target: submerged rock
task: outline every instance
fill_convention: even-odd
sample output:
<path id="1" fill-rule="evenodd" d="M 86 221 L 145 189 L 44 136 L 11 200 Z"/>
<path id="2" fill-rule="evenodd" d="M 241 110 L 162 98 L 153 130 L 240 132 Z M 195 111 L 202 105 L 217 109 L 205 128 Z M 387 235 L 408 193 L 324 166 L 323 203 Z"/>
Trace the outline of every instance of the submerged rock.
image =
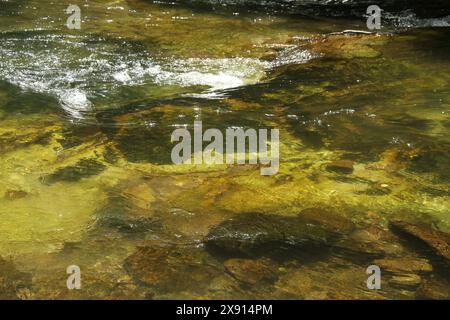
<path id="1" fill-rule="evenodd" d="M 305 253 L 316 253 L 320 252 L 319 247 L 328 246 L 335 242 L 341 235 L 341 232 L 347 232 L 351 224 L 344 223 L 338 219 L 327 221 L 323 211 L 311 209 L 304 211 L 297 216 L 289 217 L 258 213 L 249 213 L 241 214 L 231 219 L 227 220 L 212 228 L 206 237 L 206 242 L 207 248 L 216 253 L 221 254 L 233 254 L 249 256 L 256 256 L 263 253 L 268 253 L 294 247 L 300 249 Z"/>
<path id="2" fill-rule="evenodd" d="M 448 151 L 450 144 L 445 142 L 439 142 L 439 144 L 435 145 L 431 143 L 425 146 L 419 147 L 412 150 L 403 157 L 403 160 L 407 160 L 409 165 L 408 170 L 417 173 L 430 173 L 444 181 L 448 181 L 450 178 L 450 161 Z"/>
<path id="3" fill-rule="evenodd" d="M 157 245 L 138 247 L 136 251 L 125 260 L 124 267 L 128 272 L 138 283 L 155 288 L 155 289 L 163 292 L 172 291 L 177 292 L 187 290 L 193 290 L 205 287 L 210 283 L 212 279 L 220 274 L 218 269 L 211 264 L 204 261 L 207 257 L 202 251 L 194 248 L 185 248 L 178 246 L 172 246 Z"/>
<path id="4" fill-rule="evenodd" d="M 1 154 L 20 148 L 29 146 L 35 144 L 43 145 L 47 144 L 50 137 L 52 133 L 51 130 L 53 128 L 42 128 L 38 127 L 36 128 L 30 128 L 22 129 L 19 131 L 14 128 L 14 131 L 10 131 L 9 132 L 10 128 L 3 128 L 0 132 L 0 152 Z"/>
<path id="5" fill-rule="evenodd" d="M 400 221 L 391 221 L 390 224 L 393 229 L 400 232 L 402 234 L 407 235 L 416 239 L 420 240 L 424 243 L 430 248 L 439 256 L 447 260 L 447 262 L 450 262 L 450 234 L 449 234 L 423 226 L 416 225 L 411 223 Z"/>
<path id="6" fill-rule="evenodd" d="M 147 210 L 150 209 L 152 204 L 155 200 L 155 194 L 151 187 L 144 183 L 133 185 L 128 187 L 122 192 L 123 196 L 130 200 L 131 203 L 137 207 Z"/>
<path id="7" fill-rule="evenodd" d="M 4 198 L 9 200 L 13 200 L 23 198 L 27 196 L 29 194 L 25 191 L 21 190 L 7 190 L 4 195 Z"/>
<path id="8" fill-rule="evenodd" d="M 84 178 L 96 175 L 100 173 L 106 169 L 105 165 L 95 160 L 91 159 L 82 159 L 75 164 L 76 165 L 64 167 L 57 170 L 53 173 L 43 178 L 43 181 L 50 184 L 61 181 L 65 181 L 74 182 L 78 181 Z"/>
<path id="9" fill-rule="evenodd" d="M 239 281 L 246 284 L 254 285 L 261 281 L 272 281 L 276 279 L 276 269 L 274 265 L 274 262 L 269 259 L 259 259 L 255 260 L 249 259 L 229 259 L 224 262 L 224 265 L 227 271 L 235 278 Z"/>
<path id="10" fill-rule="evenodd" d="M 443 279 L 437 279 L 431 278 L 433 279 L 424 279 L 418 289 L 417 296 L 420 299 L 428 299 L 441 300 L 450 298 L 450 287 L 447 281 Z"/>
<path id="11" fill-rule="evenodd" d="M 280 276 L 274 287 L 275 294 L 277 299 L 306 299 L 310 300 L 337 299 L 381 299 L 382 295 L 379 290 L 367 290 L 366 284 L 367 278 L 364 267 L 345 264 L 344 266 L 342 260 L 332 258 L 326 261 L 322 261 L 317 263 L 306 264 L 298 268 L 289 268 L 283 273 Z"/>
<path id="12" fill-rule="evenodd" d="M 138 199 L 122 196 L 123 192 L 120 194 L 111 194 L 108 200 L 104 206 L 96 211 L 95 218 L 97 227 L 115 230 L 128 236 L 141 236 L 146 233 L 158 231 L 162 229 L 162 225 L 161 220 L 154 216 L 152 211 L 136 206 L 135 202 L 145 204 L 146 204 L 147 194 L 142 194 L 142 198 Z M 136 191 L 141 189 L 129 189 Z M 137 201 L 130 201 L 130 199 L 135 200 Z"/>
<path id="13" fill-rule="evenodd" d="M 142 233 L 151 232 L 151 231 L 160 230 L 162 226 L 159 220 L 155 218 L 151 217 L 139 217 L 135 218 L 131 217 L 121 217 L 117 216 L 109 217 L 105 216 L 100 218 L 99 225 L 111 228 L 116 230 L 122 233 L 130 235 L 138 235 Z"/>
<path id="14" fill-rule="evenodd" d="M 325 208 L 317 207 L 313 207 L 302 210 L 299 214 L 300 217 L 306 221 L 313 222 L 323 226 L 328 230 L 341 234 L 347 234 L 354 230 L 355 228 L 354 224 L 348 219 L 342 215 L 338 213 Z"/>
<path id="15" fill-rule="evenodd" d="M 323 54 L 326 56 L 341 59 L 368 58 L 375 58 L 380 56 L 381 54 L 377 47 L 385 44 L 388 38 L 387 37 L 371 34 L 351 33 L 336 34 L 324 36 L 313 39 L 309 48 L 314 54 Z"/>
<path id="16" fill-rule="evenodd" d="M 392 191 L 388 184 L 378 184 L 374 183 L 366 190 L 362 192 L 359 193 L 364 194 L 375 196 L 386 195 L 387 195 L 391 193 Z"/>
<path id="17" fill-rule="evenodd" d="M 401 258 L 391 259 L 385 258 L 387 259 L 380 259 L 374 260 L 374 264 L 378 266 L 383 270 L 394 273 L 402 273 L 407 272 L 411 273 L 428 272 L 432 272 L 433 268 L 429 261 L 425 259 L 415 258 Z"/>
<path id="18" fill-rule="evenodd" d="M 31 285 L 31 276 L 30 274 L 18 271 L 12 262 L 4 260 L 0 256 L 0 299 L 6 299 L 11 300 L 24 298 L 23 292 L 27 290 Z"/>
<path id="19" fill-rule="evenodd" d="M 365 228 L 356 230 L 335 245 L 349 255 L 356 255 L 362 258 L 368 258 L 383 257 L 387 255 L 397 255 L 402 254 L 403 249 L 395 236 L 391 233 L 375 226 L 366 226 Z"/>
<path id="20" fill-rule="evenodd" d="M 389 280 L 389 284 L 407 289 L 411 289 L 415 288 L 420 285 L 422 280 L 420 276 L 416 274 L 406 274 L 402 275 L 394 276 L 390 279 Z"/>
<path id="21" fill-rule="evenodd" d="M 349 160 L 337 160 L 328 164 L 326 168 L 327 168 L 328 171 L 338 172 L 337 173 L 349 174 L 353 172 L 353 161 Z"/>

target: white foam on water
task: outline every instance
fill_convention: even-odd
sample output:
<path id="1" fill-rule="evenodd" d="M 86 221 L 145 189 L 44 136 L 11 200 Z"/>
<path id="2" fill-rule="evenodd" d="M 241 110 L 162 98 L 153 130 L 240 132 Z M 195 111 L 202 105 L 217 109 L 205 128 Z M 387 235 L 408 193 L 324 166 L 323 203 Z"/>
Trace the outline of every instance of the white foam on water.
<path id="1" fill-rule="evenodd" d="M 204 91 L 200 93 L 197 92 L 184 94 L 187 96 L 209 99 L 215 99 L 225 96 L 221 91 L 246 85 L 258 83 L 265 75 L 265 66 L 258 59 L 244 58 L 234 58 L 214 59 L 210 58 L 204 59 L 193 58 L 189 59 L 173 59 L 165 65 L 165 70 L 152 68 L 148 70 L 150 74 L 154 76 L 156 82 L 162 85 L 175 85 L 185 87 L 205 87 Z"/>
<path id="2" fill-rule="evenodd" d="M 120 71 L 113 74 L 113 78 L 117 81 L 119 82 L 126 83 L 130 82 L 132 79 L 126 70 L 122 70 L 124 71 Z"/>
<path id="3" fill-rule="evenodd" d="M 450 27 L 450 16 L 443 17 L 439 18 L 418 18 L 413 12 L 409 11 L 405 11 L 397 14 L 392 14 L 387 12 L 383 14 L 383 18 L 390 22 L 393 25 L 398 28 L 416 28 L 439 27 Z"/>
<path id="4" fill-rule="evenodd" d="M 253 58 L 201 58 L 181 59 L 172 57 L 156 60 L 144 53 L 126 52 L 115 53 L 107 43 L 100 43 L 90 47 L 82 45 L 83 38 L 76 41 L 71 37 L 49 35 L 45 36 L 31 36 L 27 38 L 8 38 L 0 43 L 0 78 L 27 90 L 53 95 L 71 118 L 81 119 L 94 109 L 93 99 L 109 95 L 122 86 L 138 86 L 149 83 L 162 86 L 177 86 L 186 88 L 186 95 L 209 99 L 217 99 L 225 96 L 224 90 L 257 83 L 264 79 L 270 69 L 286 64 L 303 63 L 313 58 L 309 52 L 300 50 L 293 46 L 282 50 L 274 61 L 268 62 Z"/>
<path id="5" fill-rule="evenodd" d="M 192 86 L 205 86 L 210 88 L 201 93 L 195 93 L 185 94 L 188 96 L 210 99 L 219 99 L 226 96 L 225 90 L 258 83 L 266 77 L 268 71 L 274 68 L 290 64 L 297 64 L 306 62 L 316 57 L 306 50 L 299 50 L 297 46 L 290 46 L 279 52 L 278 56 L 272 61 L 263 61 L 259 59 L 251 58 L 198 59 L 195 58 L 183 60 L 174 60 L 168 70 L 177 70 L 175 71 L 152 70 L 156 77 L 156 81 L 160 83 L 179 85 L 187 87 Z M 188 71 L 194 69 L 196 71 Z"/>
<path id="6" fill-rule="evenodd" d="M 92 110 L 91 107 L 91 102 L 88 100 L 85 92 L 79 89 L 70 89 L 68 90 L 61 90 L 56 93 L 63 109 L 73 117 L 77 119 L 83 118 L 83 114 L 88 112 Z"/>
<path id="7" fill-rule="evenodd" d="M 193 72 L 184 73 L 177 76 L 176 78 L 178 82 L 183 83 L 187 85 L 200 85 L 209 86 L 213 90 L 220 90 L 242 86 L 245 84 L 241 78 L 225 72 L 219 72 L 218 74 L 206 73 L 202 73 L 195 71 L 191 71 Z"/>

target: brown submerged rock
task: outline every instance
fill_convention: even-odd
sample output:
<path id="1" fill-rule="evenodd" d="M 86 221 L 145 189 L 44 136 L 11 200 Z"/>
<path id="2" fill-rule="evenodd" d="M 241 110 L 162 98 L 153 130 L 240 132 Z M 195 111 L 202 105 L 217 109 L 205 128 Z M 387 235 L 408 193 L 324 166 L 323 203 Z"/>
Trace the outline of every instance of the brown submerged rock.
<path id="1" fill-rule="evenodd" d="M 338 233 L 348 233 L 354 230 L 355 226 L 351 221 L 342 215 L 329 209 L 324 208 L 320 207 L 313 207 L 302 210 L 298 215 L 303 219 L 318 223 L 319 224 L 324 226 L 328 229 Z"/>
<path id="2" fill-rule="evenodd" d="M 205 262 L 206 256 L 203 252 L 195 248 L 186 248 L 175 246 L 158 246 L 148 246 L 138 247 L 136 251 L 125 260 L 124 266 L 127 271 L 137 282 L 164 292 L 189 290 L 203 286 L 207 286 L 210 281 L 219 274 L 217 269 L 209 263 Z"/>
<path id="3" fill-rule="evenodd" d="M 440 279 L 427 279 L 423 281 L 418 289 L 417 296 L 420 299 L 427 299 L 442 300 L 450 298 L 450 287 L 447 281 Z"/>
<path id="4" fill-rule="evenodd" d="M 123 190 L 122 194 L 128 199 L 136 206 L 146 210 L 151 208 L 152 204 L 155 200 L 155 196 L 153 191 L 146 183 L 136 184 L 137 185 L 130 186 L 124 190 Z"/>
<path id="5" fill-rule="evenodd" d="M 274 265 L 274 262 L 269 259 L 259 259 L 255 260 L 249 259 L 229 259 L 224 262 L 225 268 L 233 277 L 239 281 L 250 285 L 254 285 L 261 281 L 272 281 L 276 279 L 276 269 Z"/>
<path id="6" fill-rule="evenodd" d="M 402 273 L 406 272 L 409 273 L 428 272 L 432 272 L 433 268 L 429 261 L 425 259 L 415 258 L 401 258 L 391 259 L 385 258 L 387 259 L 376 259 L 373 263 L 378 266 L 383 270 L 394 273 Z"/>
<path id="7" fill-rule="evenodd" d="M 354 171 L 353 165 L 353 161 L 349 160 L 337 160 L 330 163 L 325 168 L 329 171 L 338 172 L 336 173 L 350 174 Z"/>
<path id="8" fill-rule="evenodd" d="M 13 263 L 9 261 L 5 260 L 0 257 L 0 299 L 14 300 L 17 299 L 22 299 L 28 294 L 23 294 L 28 291 L 31 286 L 31 275 L 17 270 Z"/>
<path id="9" fill-rule="evenodd" d="M 315 38 L 311 42 L 307 48 L 315 54 L 322 54 L 326 56 L 341 59 L 368 58 L 375 58 L 381 56 L 380 48 L 388 41 L 388 37 L 375 34 L 367 34 L 349 31 L 350 32 L 345 32 L 341 34 L 332 34 Z"/>
<path id="10" fill-rule="evenodd" d="M 405 274 L 401 275 L 397 275 L 392 277 L 389 281 L 390 284 L 396 286 L 401 287 L 407 289 L 412 289 L 417 287 L 421 284 L 422 280 L 421 277 L 415 274 Z"/>
<path id="11" fill-rule="evenodd" d="M 322 251 L 318 249 L 329 246 L 342 236 L 342 233 L 347 233 L 351 227 L 350 222 L 344 222 L 344 218 L 331 218 L 332 214 L 318 209 L 310 209 L 302 211 L 298 216 L 289 217 L 269 214 L 255 213 L 248 213 L 240 214 L 233 218 L 225 221 L 216 226 L 211 229 L 205 239 L 206 247 L 211 253 L 253 256 L 284 250 L 289 252 L 288 248 L 295 248 L 306 254 L 311 253 L 318 253 Z"/>
<path id="12" fill-rule="evenodd" d="M 411 223 L 400 221 L 391 221 L 390 224 L 391 228 L 403 234 L 405 234 L 420 240 L 433 250 L 437 255 L 445 259 L 450 263 L 450 234 L 449 234 L 423 226 L 416 225 Z"/>
<path id="13" fill-rule="evenodd" d="M 337 244 L 338 247 L 348 252 L 358 253 L 360 255 L 365 255 L 375 257 L 383 257 L 387 255 L 396 255 L 401 254 L 403 249 L 395 236 L 391 233 L 375 226 L 367 226 L 363 229 L 357 229 L 344 239 Z"/>
<path id="14" fill-rule="evenodd" d="M 20 199 L 25 197 L 29 194 L 28 193 L 22 190 L 7 190 L 4 195 L 4 198 L 10 200 Z"/>
<path id="15" fill-rule="evenodd" d="M 363 299 L 378 299 L 383 298 L 379 290 L 367 290 L 366 284 L 367 276 L 364 267 L 353 265 L 342 265 L 343 260 L 335 259 L 331 259 L 325 262 L 307 264 L 293 269 L 289 268 L 283 273 L 281 273 L 279 278 L 274 285 L 275 292 L 277 299 L 298 299 L 319 300 L 330 299 L 334 300 Z"/>

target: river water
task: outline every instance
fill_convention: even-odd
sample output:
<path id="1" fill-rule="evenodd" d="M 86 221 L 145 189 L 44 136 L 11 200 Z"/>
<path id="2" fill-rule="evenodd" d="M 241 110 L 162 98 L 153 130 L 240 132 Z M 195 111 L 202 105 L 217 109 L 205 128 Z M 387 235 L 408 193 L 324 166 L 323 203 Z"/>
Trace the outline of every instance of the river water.
<path id="1" fill-rule="evenodd" d="M 393 234 L 388 223 L 394 219 L 425 225 L 450 234 L 450 17 L 428 18 L 408 12 L 383 14 L 383 27 L 377 34 L 340 32 L 347 30 L 367 30 L 364 15 L 313 15 L 315 7 L 308 7 L 308 16 L 279 6 L 227 5 L 223 2 L 118 0 L 114 1 L 80 1 L 81 29 L 67 29 L 67 2 L 46 0 L 0 1 L 0 279 L 0 297 L 31 299 L 127 299 L 171 298 L 408 299 L 430 295 L 448 298 L 450 274 L 431 255 Z M 255 212 L 281 218 L 294 217 L 307 208 L 332 212 L 332 219 L 345 220 L 356 227 L 351 233 L 338 228 L 342 241 L 327 246 L 326 253 L 298 256 L 289 249 L 275 255 L 265 251 L 256 257 L 232 257 L 209 250 L 205 242 L 213 227 L 227 220 Z M 175 128 L 192 128 L 195 120 L 202 120 L 204 128 L 275 128 L 280 130 L 280 169 L 277 175 L 262 177 L 256 165 L 174 165 L 171 160 L 171 134 Z M 366 289 L 366 268 L 378 258 L 403 262 L 400 271 L 383 273 L 381 290 Z M 67 290 L 67 266 L 76 264 L 81 270 L 81 290 Z M 352 165 L 351 173 L 330 169 L 329 164 L 341 159 Z M 433 265 L 433 270 L 407 270 L 407 260 Z"/>

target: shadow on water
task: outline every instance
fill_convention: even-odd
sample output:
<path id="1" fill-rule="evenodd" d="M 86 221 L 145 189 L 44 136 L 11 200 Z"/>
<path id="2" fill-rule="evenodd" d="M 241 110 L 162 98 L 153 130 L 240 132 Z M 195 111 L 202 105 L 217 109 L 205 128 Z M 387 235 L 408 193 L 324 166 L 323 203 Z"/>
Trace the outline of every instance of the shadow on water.
<path id="1" fill-rule="evenodd" d="M 360 17 L 364 15 L 367 7 L 374 4 L 369 0 L 356 0 L 324 1 L 294 0 L 269 1 L 247 0 L 242 1 L 230 0 L 223 1 L 211 0 L 202 0 L 170 1 L 164 0 L 160 2 L 167 5 L 167 9 L 175 5 L 180 6 L 186 6 L 200 12 L 213 12 L 224 13 L 237 11 L 247 13 L 255 13 L 282 14 L 298 16 L 313 16 Z M 450 9 L 446 0 L 421 0 L 417 1 L 409 0 L 381 0 L 376 4 L 385 10 L 392 12 L 398 12 L 410 10 L 423 17 L 436 17 L 450 14 Z"/>

